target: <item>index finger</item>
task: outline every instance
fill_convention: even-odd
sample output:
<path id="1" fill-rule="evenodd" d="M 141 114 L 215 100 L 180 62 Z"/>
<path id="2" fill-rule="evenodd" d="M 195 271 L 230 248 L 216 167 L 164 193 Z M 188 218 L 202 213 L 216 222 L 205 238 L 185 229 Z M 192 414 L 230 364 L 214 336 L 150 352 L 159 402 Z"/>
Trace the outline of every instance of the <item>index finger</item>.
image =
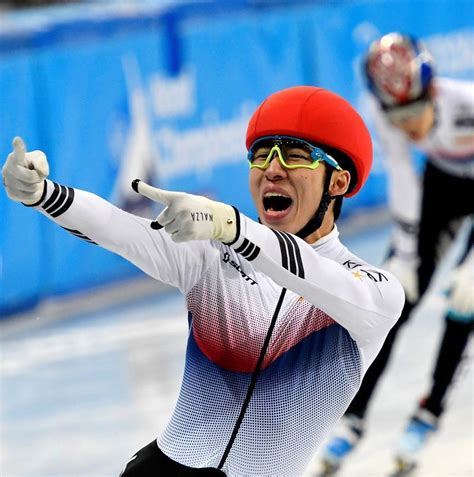
<path id="1" fill-rule="evenodd" d="M 26 147 L 24 142 L 22 138 L 18 136 L 17 136 L 12 140 L 12 145 L 14 150 L 16 161 L 22 164 L 26 164 L 25 159 Z"/>
<path id="2" fill-rule="evenodd" d="M 132 183 L 132 188 L 138 193 L 154 201 L 159 202 L 168 206 L 170 205 L 174 198 L 178 193 L 170 191 L 166 191 L 158 188 L 153 187 L 147 184 L 139 179 L 135 179 Z"/>

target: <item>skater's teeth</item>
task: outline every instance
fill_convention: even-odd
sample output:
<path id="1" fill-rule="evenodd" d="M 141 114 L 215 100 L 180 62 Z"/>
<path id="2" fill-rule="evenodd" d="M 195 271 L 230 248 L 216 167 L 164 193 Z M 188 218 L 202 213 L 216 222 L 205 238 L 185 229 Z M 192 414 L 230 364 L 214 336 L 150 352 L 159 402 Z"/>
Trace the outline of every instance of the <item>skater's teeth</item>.
<path id="1" fill-rule="evenodd" d="M 266 211 L 283 211 L 287 209 L 291 206 L 292 202 L 291 198 L 285 195 L 278 193 L 273 192 L 269 192 L 264 194 L 263 201 L 263 206 Z"/>
<path id="2" fill-rule="evenodd" d="M 268 192 L 264 194 L 264 197 L 289 197 L 285 195 L 280 193 L 274 192 Z"/>

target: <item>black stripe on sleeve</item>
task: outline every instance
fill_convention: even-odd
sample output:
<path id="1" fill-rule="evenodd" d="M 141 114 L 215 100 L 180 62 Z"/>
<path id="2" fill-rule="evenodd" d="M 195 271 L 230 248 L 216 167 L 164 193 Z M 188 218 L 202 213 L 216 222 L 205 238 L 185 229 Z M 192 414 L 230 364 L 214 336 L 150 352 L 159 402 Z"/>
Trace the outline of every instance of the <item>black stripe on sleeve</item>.
<path id="1" fill-rule="evenodd" d="M 69 232 L 75 236 L 82 239 L 87 241 L 90 243 L 97 245 L 97 243 L 92 240 L 81 232 L 77 230 L 73 229 L 65 228 L 67 227 L 61 227 L 65 230 Z"/>
<path id="2" fill-rule="evenodd" d="M 83 239 L 88 242 L 95 245 L 99 245 L 97 243 L 87 237 L 84 236 Z"/>
<path id="3" fill-rule="evenodd" d="M 236 249 L 235 250 L 236 253 L 241 253 L 249 244 L 250 243 L 248 239 L 245 238 L 240 246 Z"/>
<path id="4" fill-rule="evenodd" d="M 286 233 L 280 232 L 280 233 L 287 245 L 288 250 L 289 264 L 289 271 L 294 274 L 298 276 L 297 270 L 294 247 L 292 243 L 289 239 Z"/>
<path id="5" fill-rule="evenodd" d="M 283 268 L 288 269 L 288 254 L 286 244 L 279 232 L 275 230 L 271 229 L 277 237 L 280 245 L 280 247 L 282 258 L 282 264 Z"/>
<path id="6" fill-rule="evenodd" d="M 253 251 L 250 255 L 245 258 L 249 261 L 250 261 L 254 260 L 258 255 L 260 252 L 260 247 L 256 246 L 255 247 Z"/>
<path id="7" fill-rule="evenodd" d="M 303 263 L 299 246 L 298 246 L 297 242 L 294 237 L 290 234 L 284 234 L 293 244 L 295 252 L 295 255 L 298 267 L 298 276 L 301 278 L 305 278 Z"/>
<path id="8" fill-rule="evenodd" d="M 241 255 L 249 261 L 251 261 L 255 259 L 258 255 L 260 251 L 260 248 L 256 245 L 252 243 L 247 239 L 244 239 L 241 245 L 236 249 L 235 248 L 235 252 L 240 254 Z"/>
<path id="9" fill-rule="evenodd" d="M 66 191 L 65 187 L 59 184 L 58 183 L 59 190 L 58 194 L 56 194 L 55 200 L 48 206 L 43 206 L 44 210 L 49 214 L 57 209 L 63 202 L 65 198 Z"/>
<path id="10" fill-rule="evenodd" d="M 300 251 L 298 244 L 294 237 L 290 234 L 274 230 L 272 230 L 278 238 L 281 250 L 282 258 L 282 266 L 294 274 L 301 278 L 305 278 L 304 269 Z"/>
<path id="11" fill-rule="evenodd" d="M 45 203 L 42 207 L 46 212 L 47 210 L 47 208 L 51 206 L 56 200 L 59 194 L 59 184 L 58 184 L 54 182 L 54 188 L 52 193 L 50 197 Z"/>
<path id="12" fill-rule="evenodd" d="M 67 187 L 67 196 L 65 201 L 60 208 L 53 212 L 51 214 L 52 217 L 57 217 L 61 215 L 68 210 L 72 203 L 73 203 L 74 197 L 74 189 Z"/>
<path id="13" fill-rule="evenodd" d="M 54 213 L 61 208 L 63 204 L 67 201 L 68 195 L 69 195 L 67 187 L 63 186 L 64 185 L 59 185 L 60 189 L 60 193 L 56 201 L 47 209 L 46 210 L 47 213 L 53 216 Z"/>
<path id="14" fill-rule="evenodd" d="M 254 251 L 255 246 L 253 243 L 249 242 L 247 247 L 243 250 L 242 249 L 241 255 L 246 258 L 249 255 Z"/>
<path id="15" fill-rule="evenodd" d="M 459 127 L 466 127 L 470 128 L 474 127 L 474 117 L 470 116 L 467 116 L 463 117 L 459 117 L 455 119 L 455 126 Z"/>

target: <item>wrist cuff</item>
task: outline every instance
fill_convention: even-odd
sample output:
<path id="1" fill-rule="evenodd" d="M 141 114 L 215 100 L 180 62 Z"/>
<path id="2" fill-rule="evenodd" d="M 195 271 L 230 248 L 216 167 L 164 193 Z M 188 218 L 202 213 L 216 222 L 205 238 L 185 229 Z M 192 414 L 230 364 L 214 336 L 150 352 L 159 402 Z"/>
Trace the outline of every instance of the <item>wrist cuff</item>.
<path id="1" fill-rule="evenodd" d="M 47 188 L 46 180 L 43 180 L 43 189 L 42 194 L 40 198 L 37 202 L 31 204 L 27 204 L 23 202 L 22 203 L 24 206 L 29 207 L 35 207 L 40 205 L 44 200 L 46 196 Z"/>
<path id="2" fill-rule="evenodd" d="M 233 240 L 229 242 L 224 242 L 225 245 L 232 245 L 239 239 L 240 235 L 240 214 L 237 208 L 233 206 L 231 206 L 235 214 L 235 236 Z"/>

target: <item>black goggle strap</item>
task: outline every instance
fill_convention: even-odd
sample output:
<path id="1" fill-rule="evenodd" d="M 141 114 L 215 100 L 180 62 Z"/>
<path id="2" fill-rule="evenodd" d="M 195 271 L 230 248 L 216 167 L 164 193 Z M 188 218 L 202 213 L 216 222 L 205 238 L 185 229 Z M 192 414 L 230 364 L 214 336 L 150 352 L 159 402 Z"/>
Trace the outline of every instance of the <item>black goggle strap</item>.
<path id="1" fill-rule="evenodd" d="M 325 214 L 332 200 L 336 198 L 337 196 L 330 197 L 329 192 L 329 188 L 332 175 L 334 168 L 330 166 L 327 169 L 323 191 L 323 193 L 320 204 L 318 208 L 313 216 L 308 222 L 300 231 L 295 235 L 303 239 L 311 234 L 321 227 Z"/>
<path id="2" fill-rule="evenodd" d="M 314 148 L 311 144 L 301 140 L 283 137 L 275 137 L 261 138 L 254 143 L 251 147 L 248 152 L 248 160 L 252 162 L 254 152 L 257 148 L 262 147 L 267 147 L 270 151 L 274 146 L 283 147 L 294 147 L 306 149 L 310 154 Z"/>

